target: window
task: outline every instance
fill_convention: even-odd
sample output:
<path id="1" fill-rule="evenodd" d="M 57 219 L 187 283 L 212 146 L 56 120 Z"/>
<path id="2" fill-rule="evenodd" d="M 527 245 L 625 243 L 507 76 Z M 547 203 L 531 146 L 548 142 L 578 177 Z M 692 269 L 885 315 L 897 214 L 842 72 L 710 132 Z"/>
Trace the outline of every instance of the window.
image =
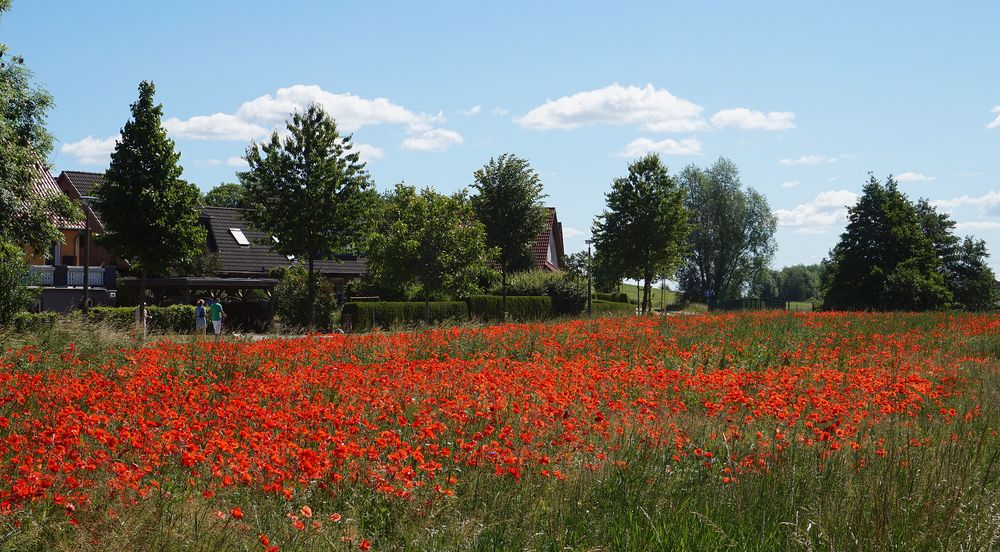
<path id="1" fill-rule="evenodd" d="M 239 245 L 244 246 L 250 246 L 250 241 L 246 237 L 243 232 L 240 228 L 230 228 L 229 231 Z"/>

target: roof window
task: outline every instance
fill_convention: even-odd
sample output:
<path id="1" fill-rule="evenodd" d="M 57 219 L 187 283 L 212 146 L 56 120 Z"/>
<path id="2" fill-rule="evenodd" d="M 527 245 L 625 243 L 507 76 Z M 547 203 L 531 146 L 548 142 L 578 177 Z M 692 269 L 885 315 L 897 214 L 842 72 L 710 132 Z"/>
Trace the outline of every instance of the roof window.
<path id="1" fill-rule="evenodd" d="M 249 241 L 240 228 L 229 228 L 229 231 L 238 244 L 242 246 L 249 246 L 250 242 Z"/>

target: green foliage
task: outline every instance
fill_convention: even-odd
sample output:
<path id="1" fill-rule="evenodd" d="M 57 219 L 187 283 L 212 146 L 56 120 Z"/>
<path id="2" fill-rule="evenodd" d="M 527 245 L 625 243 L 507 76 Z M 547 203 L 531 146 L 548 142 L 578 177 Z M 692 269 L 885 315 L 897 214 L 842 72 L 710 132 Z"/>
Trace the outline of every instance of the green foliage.
<path id="1" fill-rule="evenodd" d="M 406 297 L 434 300 L 464 296 L 479 292 L 478 283 L 487 269 L 484 225 L 475 219 L 470 203 L 464 192 L 448 196 L 427 189 L 417 192 L 415 188 L 400 184 L 382 200 L 379 222 L 369 246 L 368 257 L 368 269 L 376 286 Z"/>
<path id="2" fill-rule="evenodd" d="M 796 265 L 782 268 L 781 271 L 768 269 L 760 272 L 750 291 L 751 296 L 766 299 L 781 298 L 791 301 L 804 301 L 813 299 L 821 296 L 821 265 L 815 264 L 813 265 Z"/>
<path id="3" fill-rule="evenodd" d="M 642 308 L 644 312 L 650 309 L 650 292 L 653 280 L 672 274 L 680 262 L 686 247 L 689 232 L 688 215 L 684 205 L 684 192 L 670 176 L 658 155 L 650 154 L 631 163 L 628 168 L 628 175 L 614 179 L 611 191 L 606 194 L 606 209 L 595 221 L 593 227 L 593 240 L 603 267 L 611 272 L 616 280 L 626 277 L 644 280 Z"/>
<path id="4" fill-rule="evenodd" d="M 150 317 L 148 325 L 150 331 L 165 333 L 189 333 L 195 330 L 194 307 L 190 305 L 174 305 L 166 307 L 150 306 L 145 308 Z M 128 330 L 136 326 L 136 307 L 92 307 L 89 311 L 90 320 L 107 324 L 121 330 Z"/>
<path id="5" fill-rule="evenodd" d="M 621 315 L 634 315 L 637 308 L 628 302 L 599 300 L 595 298 L 592 302 L 592 311 L 595 316 L 610 315 L 614 316 Z"/>
<path id="6" fill-rule="evenodd" d="M 544 296 L 548 295 L 552 286 L 557 284 L 565 275 L 562 273 L 537 269 L 512 274 L 508 276 L 507 290 L 510 295 L 527 296 Z M 495 295 L 502 295 L 501 285 L 497 282 L 490 290 L 490 294 Z"/>
<path id="7" fill-rule="evenodd" d="M 525 296 L 507 296 L 507 319 L 518 321 L 529 321 L 544 320 L 553 317 L 553 305 L 551 297 Z M 480 295 L 467 298 L 469 316 L 479 321 L 500 321 L 504 319 L 503 312 L 503 297 L 491 295 Z"/>
<path id="8" fill-rule="evenodd" d="M 278 275 L 281 280 L 275 288 L 275 313 L 283 324 L 290 326 L 304 328 L 309 326 L 309 304 L 315 304 L 315 329 L 327 330 L 332 329 L 333 319 L 333 314 L 337 307 L 336 293 L 332 284 L 326 278 L 318 278 L 314 303 L 310 303 L 308 284 L 309 273 L 301 267 L 296 266 L 285 269 L 284 266 Z"/>
<path id="9" fill-rule="evenodd" d="M 62 314 L 54 312 L 42 312 L 38 313 L 26 312 L 19 312 L 13 316 L 10 325 L 16 333 L 24 333 L 37 331 L 55 323 Z"/>
<path id="10" fill-rule="evenodd" d="M 354 302 L 345 303 L 341 312 L 341 325 L 350 319 L 354 331 L 366 331 L 376 327 L 386 329 L 401 325 L 408 325 L 420 322 L 440 323 L 450 321 L 464 321 L 468 319 L 468 310 L 465 302 L 457 301 L 445 301 L 435 302 Z M 429 320 L 426 314 L 429 306 Z"/>
<path id="11" fill-rule="evenodd" d="M 252 143 L 245 153 L 250 169 L 238 175 L 245 189 L 246 215 L 252 226 L 278 239 L 274 246 L 281 254 L 307 259 L 310 274 L 314 273 L 313 260 L 348 251 L 360 245 L 369 230 L 372 209 L 377 199 L 364 164 L 353 149 L 350 136 L 341 136 L 333 119 L 317 104 L 312 104 L 303 112 L 294 113 L 286 125 L 287 135 L 284 139 L 275 131 L 265 144 Z M 315 322 L 315 285 L 309 287 L 308 321 L 311 327 Z M 315 282 L 315 277 L 310 276 L 309 283 Z"/>
<path id="12" fill-rule="evenodd" d="M 476 217 L 485 226 L 487 247 L 497 249 L 497 259 L 501 274 L 501 296 L 506 297 L 509 293 L 506 288 L 508 273 L 525 267 L 525 261 L 530 258 L 530 248 L 536 238 L 544 229 L 549 216 L 541 201 L 545 196 L 538 174 L 532 169 L 527 161 L 511 154 L 503 154 L 489 162 L 474 173 L 475 181 L 472 186 L 477 192 L 470 198 Z"/>
<path id="13" fill-rule="evenodd" d="M 205 194 L 204 199 L 204 204 L 209 206 L 218 207 L 222 207 L 241 208 L 245 206 L 244 198 L 245 190 L 243 185 L 239 183 L 223 183 L 215 187 Z"/>
<path id="14" fill-rule="evenodd" d="M 742 297 L 768 266 L 776 248 L 775 234 L 777 221 L 773 215 L 764 196 L 751 188 L 743 188 L 736 165 L 728 159 L 720 158 L 714 165 L 705 169 L 690 165 L 681 172 L 680 181 L 687 192 L 686 203 L 693 227 L 689 240 L 690 249 L 678 276 L 681 291 L 687 300 L 704 300 L 706 290 L 711 290 L 713 299 L 720 301 Z"/>
<path id="15" fill-rule="evenodd" d="M 97 210 L 101 212 L 106 231 L 97 239 L 118 257 L 138 261 L 142 267 L 143 289 L 147 273 L 162 273 L 201 254 L 206 244 L 206 230 L 198 221 L 198 214 L 195 209 L 199 194 L 197 187 L 180 179 L 182 169 L 178 162 L 180 157 L 161 122 L 164 106 L 154 104 L 155 85 L 144 80 L 139 87 L 139 98 L 131 107 L 132 117 L 122 129 L 122 136 L 111 156 L 111 165 L 94 191 Z"/>
<path id="16" fill-rule="evenodd" d="M 935 254 L 941 263 L 940 270 L 944 278 L 945 283 L 952 295 L 951 307 L 974 311 L 994 309 L 997 298 L 994 273 L 987 262 L 989 256 L 984 241 L 967 237 L 963 240 L 954 234 L 956 223 L 945 213 L 940 213 L 925 199 L 920 199 L 915 205 L 920 223 L 921 232 L 931 241 Z"/>
<path id="17" fill-rule="evenodd" d="M 12 244 L 0 242 L 0 326 L 6 326 L 12 323 L 18 313 L 30 307 L 36 298 L 36 293 L 28 287 L 29 281 L 29 267 L 25 261 L 23 250 Z"/>
<path id="18" fill-rule="evenodd" d="M 879 310 L 923 310 L 945 308 L 953 297 L 945 282 L 945 273 L 939 251 L 950 247 L 942 241 L 936 249 L 934 236 L 937 231 L 947 234 L 947 222 L 925 209 L 922 214 L 899 189 L 891 175 L 884 185 L 871 175 L 857 204 L 849 208 L 849 223 L 823 266 L 824 308 L 840 310 L 872 309 Z M 927 235 L 921 225 L 922 221 L 925 226 L 935 226 L 935 231 Z"/>
<path id="19" fill-rule="evenodd" d="M 622 293 L 614 292 L 609 293 L 597 292 L 594 295 L 596 301 L 612 302 L 623 303 L 629 303 L 629 299 L 626 293 Z"/>
<path id="20" fill-rule="evenodd" d="M 585 278 L 567 273 L 563 273 L 561 278 L 549 286 L 548 293 L 552 300 L 553 315 L 565 315 L 574 316 L 580 314 L 586 309 L 587 301 L 587 282 Z"/>

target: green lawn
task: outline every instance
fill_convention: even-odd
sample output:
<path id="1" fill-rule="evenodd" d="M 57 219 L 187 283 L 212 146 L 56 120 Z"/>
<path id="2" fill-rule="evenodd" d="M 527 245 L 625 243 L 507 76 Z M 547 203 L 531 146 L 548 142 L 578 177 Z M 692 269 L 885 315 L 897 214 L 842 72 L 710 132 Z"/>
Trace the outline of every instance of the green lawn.
<path id="1" fill-rule="evenodd" d="M 630 301 L 634 303 L 636 300 L 637 286 L 633 284 L 621 284 L 620 291 L 627 294 Z M 661 304 L 661 291 L 658 286 L 654 286 L 651 291 L 651 300 L 653 308 L 660 308 Z M 662 305 L 666 306 L 675 302 L 676 296 L 676 292 L 669 290 L 662 292 Z M 638 288 L 639 297 L 641 298 L 641 288 Z"/>

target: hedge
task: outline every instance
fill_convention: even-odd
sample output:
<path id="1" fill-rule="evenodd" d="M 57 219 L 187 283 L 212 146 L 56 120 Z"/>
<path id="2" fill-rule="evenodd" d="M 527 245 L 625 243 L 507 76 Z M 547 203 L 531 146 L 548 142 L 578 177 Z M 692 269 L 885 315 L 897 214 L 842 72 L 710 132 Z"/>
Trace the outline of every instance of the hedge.
<path id="1" fill-rule="evenodd" d="M 633 304 L 615 301 L 611 301 L 592 299 L 592 310 L 593 314 L 598 316 L 603 315 L 628 315 L 636 313 L 636 308 Z"/>
<path id="2" fill-rule="evenodd" d="M 190 305 L 173 305 L 166 307 L 150 306 L 146 308 L 150 318 L 148 325 L 148 330 L 164 333 L 189 333 L 195 330 L 194 307 Z M 107 323 L 121 329 L 130 329 L 135 325 L 136 307 L 95 307 L 90 309 L 90 319 Z"/>
<path id="3" fill-rule="evenodd" d="M 596 292 L 593 296 L 598 300 L 606 302 L 624 303 L 628 303 L 630 302 L 627 295 L 628 294 L 615 292 L 609 293 Z"/>
<path id="4" fill-rule="evenodd" d="M 353 329 L 359 331 L 371 330 L 375 326 L 383 328 L 388 328 L 394 325 L 407 324 L 426 321 L 425 312 L 426 303 L 414 301 L 408 302 L 384 302 L 350 302 L 344 304 L 341 313 L 341 325 L 345 324 L 349 318 Z M 467 320 L 469 315 L 466 303 L 459 301 L 429 302 L 430 322 L 434 323 L 450 320 Z"/>
<path id="5" fill-rule="evenodd" d="M 507 296 L 507 303 L 508 319 L 516 321 L 530 321 L 547 319 L 553 317 L 553 307 L 551 297 L 528 296 Z M 502 319 L 502 296 L 490 295 L 469 296 L 467 302 L 469 315 L 473 318 L 483 321 L 496 321 Z"/>
<path id="6" fill-rule="evenodd" d="M 29 332 L 38 330 L 45 326 L 53 324 L 59 316 L 59 313 L 53 312 L 31 313 L 27 312 L 16 313 L 13 320 L 12 327 L 15 332 Z"/>

